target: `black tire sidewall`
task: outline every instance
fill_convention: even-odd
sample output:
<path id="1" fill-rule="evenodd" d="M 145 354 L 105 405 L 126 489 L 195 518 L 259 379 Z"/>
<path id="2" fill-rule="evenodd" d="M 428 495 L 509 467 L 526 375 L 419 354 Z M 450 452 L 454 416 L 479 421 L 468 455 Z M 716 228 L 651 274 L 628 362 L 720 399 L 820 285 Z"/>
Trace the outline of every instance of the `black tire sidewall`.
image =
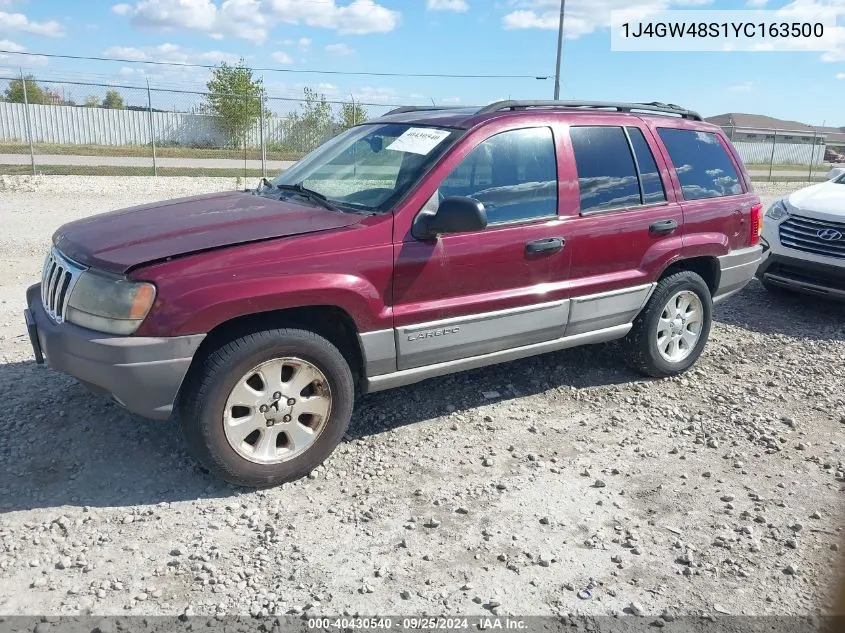
<path id="1" fill-rule="evenodd" d="M 648 303 L 641 326 L 643 330 L 642 342 L 652 375 L 669 376 L 682 373 L 694 365 L 702 353 L 708 340 L 712 324 L 713 305 L 709 288 L 700 276 L 690 271 L 684 271 L 667 278 L 659 283 Z M 686 290 L 694 292 L 701 302 L 704 314 L 701 334 L 692 352 L 681 361 L 673 363 L 663 358 L 658 349 L 657 342 L 657 327 L 664 308 L 672 296 Z"/>
<path id="2" fill-rule="evenodd" d="M 354 387 L 351 371 L 342 354 L 326 340 L 310 332 L 299 330 L 272 330 L 258 333 L 238 339 L 222 347 L 210 356 L 200 388 L 200 399 L 189 400 L 188 410 L 183 412 L 182 423 L 191 445 L 200 461 L 216 474 L 229 482 L 254 487 L 265 487 L 300 478 L 307 474 L 320 464 L 331 454 L 346 432 L 354 403 Z M 276 464 L 258 464 L 241 457 L 230 445 L 225 435 L 223 420 L 225 405 L 232 388 L 249 370 L 270 359 L 294 356 L 310 362 L 320 369 L 326 377 L 331 391 L 332 407 L 328 422 L 318 438 L 306 451 L 289 461 Z"/>

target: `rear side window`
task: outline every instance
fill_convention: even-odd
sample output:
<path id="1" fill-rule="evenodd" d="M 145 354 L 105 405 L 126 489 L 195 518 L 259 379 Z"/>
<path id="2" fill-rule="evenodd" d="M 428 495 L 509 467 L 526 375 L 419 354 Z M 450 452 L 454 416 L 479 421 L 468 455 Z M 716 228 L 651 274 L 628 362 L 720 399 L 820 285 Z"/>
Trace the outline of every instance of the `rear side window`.
<path id="1" fill-rule="evenodd" d="M 578 175 L 580 194 L 580 207 L 582 212 L 607 210 L 615 208 L 641 205 L 640 189 L 635 164 L 623 127 L 585 126 L 571 128 L 570 132 Z"/>
<path id="2" fill-rule="evenodd" d="M 659 135 L 668 151 L 677 173 L 685 200 L 693 200 L 737 195 L 742 193 L 742 187 L 735 168 L 726 150 L 715 133 L 669 128 L 658 128 Z"/>
<path id="3" fill-rule="evenodd" d="M 442 196 L 469 196 L 481 202 L 485 205 L 489 225 L 526 220 L 557 215 L 557 169 L 554 143 L 551 128 L 539 127 L 506 131 L 488 138 L 472 150 L 453 170 L 440 186 L 439 191 Z"/>

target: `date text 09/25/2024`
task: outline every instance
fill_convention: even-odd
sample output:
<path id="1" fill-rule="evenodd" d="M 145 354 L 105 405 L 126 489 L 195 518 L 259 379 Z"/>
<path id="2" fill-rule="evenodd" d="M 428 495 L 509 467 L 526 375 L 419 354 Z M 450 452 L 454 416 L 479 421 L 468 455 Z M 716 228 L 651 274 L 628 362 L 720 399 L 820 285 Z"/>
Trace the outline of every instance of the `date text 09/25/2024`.
<path id="1" fill-rule="evenodd" d="M 397 631 L 442 630 L 523 630 L 527 629 L 527 623 L 522 619 L 510 617 L 486 616 L 474 617 L 427 617 L 381 618 L 377 617 L 363 618 L 308 618 L 307 623 L 307 629 L 313 631 L 325 631 L 351 629 L 366 630 L 393 630 Z"/>

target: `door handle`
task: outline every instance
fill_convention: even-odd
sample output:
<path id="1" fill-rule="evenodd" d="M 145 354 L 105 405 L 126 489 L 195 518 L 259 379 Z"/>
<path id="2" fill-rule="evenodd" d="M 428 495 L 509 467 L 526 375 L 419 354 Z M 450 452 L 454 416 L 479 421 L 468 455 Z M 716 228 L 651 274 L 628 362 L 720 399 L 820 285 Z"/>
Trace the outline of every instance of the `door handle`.
<path id="1" fill-rule="evenodd" d="M 662 235 L 668 234 L 674 232 L 678 227 L 677 221 L 672 219 L 665 220 L 662 220 L 654 223 L 649 226 L 649 232 L 653 234 Z"/>
<path id="2" fill-rule="evenodd" d="M 553 238 L 548 238 L 531 241 L 525 244 L 525 251 L 527 254 L 548 253 L 552 253 L 557 252 L 563 249 L 565 242 L 564 238 L 560 237 L 551 237 Z"/>

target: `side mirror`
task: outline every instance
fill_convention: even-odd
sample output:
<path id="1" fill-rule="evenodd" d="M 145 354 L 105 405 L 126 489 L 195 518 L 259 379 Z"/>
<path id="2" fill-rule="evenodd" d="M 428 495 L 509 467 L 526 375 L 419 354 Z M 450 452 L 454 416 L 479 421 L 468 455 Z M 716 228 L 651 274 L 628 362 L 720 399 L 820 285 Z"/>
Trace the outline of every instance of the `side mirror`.
<path id="1" fill-rule="evenodd" d="M 487 215 L 483 204 L 477 200 L 467 197 L 454 196 L 443 199 L 435 211 L 421 211 L 416 217 L 412 231 L 413 235 L 419 239 L 426 240 L 435 239 L 439 234 L 471 232 L 484 229 L 487 225 Z"/>
<path id="2" fill-rule="evenodd" d="M 845 173 L 845 168 L 839 167 L 831 170 L 827 175 L 827 180 L 832 181 L 838 178 Z"/>

